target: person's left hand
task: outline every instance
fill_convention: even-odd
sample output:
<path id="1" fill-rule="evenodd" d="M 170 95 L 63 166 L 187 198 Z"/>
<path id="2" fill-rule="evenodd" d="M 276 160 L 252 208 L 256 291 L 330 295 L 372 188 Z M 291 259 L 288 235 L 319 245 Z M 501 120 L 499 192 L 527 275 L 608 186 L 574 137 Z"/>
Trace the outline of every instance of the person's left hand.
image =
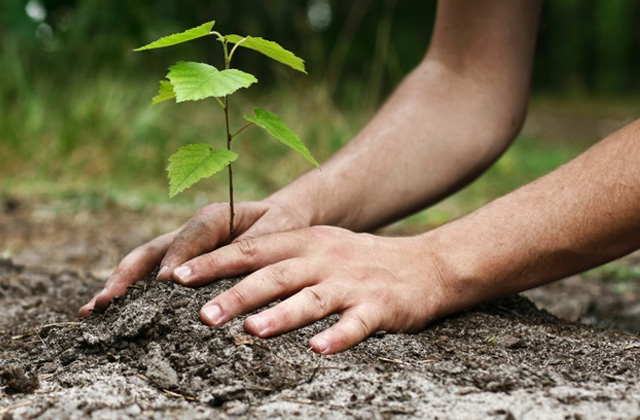
<path id="1" fill-rule="evenodd" d="M 186 286 L 199 286 L 217 279 L 226 278 L 254 271 L 233 287 L 214 298 L 200 310 L 202 322 L 214 326 L 221 325 L 237 315 L 249 312 L 280 298 L 285 299 L 275 306 L 247 318 L 244 323 L 247 332 L 264 338 L 299 328 L 334 313 L 341 313 L 341 319 L 333 326 L 311 338 L 309 344 L 314 351 L 325 354 L 335 353 L 351 347 L 377 331 L 419 331 L 439 315 L 444 296 L 441 279 L 422 237 L 404 238 L 390 238 L 356 233 L 340 228 L 317 226 L 290 232 L 273 234 L 240 241 L 192 259 L 175 270 L 173 276 L 175 281 Z"/>

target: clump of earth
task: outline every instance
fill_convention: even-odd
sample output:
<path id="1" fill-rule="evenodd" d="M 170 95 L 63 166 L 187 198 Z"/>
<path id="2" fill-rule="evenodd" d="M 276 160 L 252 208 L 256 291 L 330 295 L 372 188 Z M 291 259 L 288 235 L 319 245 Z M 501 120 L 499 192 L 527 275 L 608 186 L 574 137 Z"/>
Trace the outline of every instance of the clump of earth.
<path id="1" fill-rule="evenodd" d="M 308 339 L 337 320 L 336 315 L 291 333 L 263 340 L 243 332 L 242 316 L 217 329 L 202 324 L 197 316 L 200 306 L 238 280 L 225 280 L 194 290 L 170 282 L 158 283 L 151 276 L 138 283 L 106 310 L 81 321 L 75 317 L 76 310 L 101 286 L 103 280 L 81 271 L 28 268 L 7 260 L 0 261 L 0 419 L 91 419 L 332 418 L 438 418 L 447 419 L 640 418 L 640 340 L 637 335 L 563 321 L 538 308 L 525 297 L 514 296 L 492 302 L 437 322 L 418 334 L 376 334 L 355 347 L 337 355 L 322 356 L 307 350 Z"/>

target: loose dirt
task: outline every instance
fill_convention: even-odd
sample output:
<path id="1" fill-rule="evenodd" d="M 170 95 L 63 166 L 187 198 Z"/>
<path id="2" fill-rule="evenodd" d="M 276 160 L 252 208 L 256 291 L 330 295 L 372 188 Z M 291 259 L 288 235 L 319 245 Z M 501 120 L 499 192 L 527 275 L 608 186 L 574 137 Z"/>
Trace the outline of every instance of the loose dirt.
<path id="1" fill-rule="evenodd" d="M 549 419 L 640 419 L 640 339 L 635 334 L 565 321 L 539 309 L 525 297 L 515 296 L 493 302 L 439 322 L 417 334 L 377 334 L 352 349 L 333 356 L 321 356 L 307 350 L 308 338 L 337 320 L 334 316 L 302 329 L 270 339 L 260 339 L 247 335 L 242 328 L 243 316 L 218 329 L 204 326 L 198 318 L 199 306 L 237 281 L 228 279 L 196 290 L 170 283 L 157 283 L 150 277 L 137 284 L 106 311 L 79 322 L 74 313 L 104 282 L 103 276 L 87 268 L 102 260 L 89 258 L 90 264 L 34 264 L 19 256 L 29 255 L 27 241 L 12 257 L 0 260 L 0 413 L 1 419 L 88 419 L 334 418 Z M 638 290 L 630 285 L 621 292 L 611 284 L 637 284 L 637 280 L 600 281 L 600 288 L 578 290 L 578 319 L 599 325 L 623 319 L 631 332 L 639 326 L 632 316 L 593 319 L 593 314 L 604 313 L 609 303 L 599 309 L 584 296 L 608 291 L 623 303 Z M 556 288 L 557 296 L 568 296 L 572 278 L 564 291 Z M 556 298 L 547 298 L 547 306 L 561 306 Z M 586 284 L 595 284 L 595 274 L 586 278 Z M 154 229 L 145 229 L 145 234 L 154 235 Z M 626 263 L 634 268 L 635 258 Z M 0 223 L 5 232 L 12 230 Z M 128 215 L 134 223 L 137 216 Z"/>

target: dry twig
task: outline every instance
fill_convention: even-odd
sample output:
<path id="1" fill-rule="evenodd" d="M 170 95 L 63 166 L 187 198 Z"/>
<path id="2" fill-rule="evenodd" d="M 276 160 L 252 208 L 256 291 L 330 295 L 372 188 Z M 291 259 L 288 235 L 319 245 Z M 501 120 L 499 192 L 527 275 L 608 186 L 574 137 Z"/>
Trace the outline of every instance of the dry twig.
<path id="1" fill-rule="evenodd" d="M 405 364 L 407 363 L 399 359 L 393 359 L 385 357 L 380 356 L 380 357 L 376 358 L 381 361 L 386 362 L 397 364 Z"/>
<path id="2" fill-rule="evenodd" d="M 197 398 L 183 395 L 166 389 L 161 390 L 166 394 L 172 397 L 178 398 L 182 398 L 188 401 L 194 402 L 198 402 L 199 401 Z"/>

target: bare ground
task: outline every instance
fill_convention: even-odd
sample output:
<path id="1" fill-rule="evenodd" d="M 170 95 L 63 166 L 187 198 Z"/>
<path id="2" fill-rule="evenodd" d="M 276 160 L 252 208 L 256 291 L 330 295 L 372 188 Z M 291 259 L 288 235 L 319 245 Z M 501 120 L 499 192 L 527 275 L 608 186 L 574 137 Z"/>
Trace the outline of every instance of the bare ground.
<path id="1" fill-rule="evenodd" d="M 418 334 L 377 334 L 353 349 L 335 356 L 319 356 L 306 350 L 309 337 L 336 320 L 330 318 L 295 332 L 262 341 L 244 334 L 240 318 L 219 329 L 202 326 L 196 314 L 200 305 L 234 282 L 230 279 L 197 290 L 146 280 L 102 314 L 81 323 L 74 317 L 78 306 L 87 301 L 126 250 L 180 223 L 189 213 L 155 209 L 153 214 L 126 210 L 106 204 L 97 209 L 58 203 L 27 203 L 8 198 L 3 201 L 0 218 L 0 312 L 0 415 L 4 419 L 33 418 L 51 419 L 278 418 L 451 418 L 541 419 L 640 418 L 640 309 L 640 280 L 637 275 L 638 257 L 632 255 L 620 261 L 614 270 L 594 272 L 529 292 L 528 297 L 566 319 L 559 319 L 519 296 L 494 302 L 437 323 Z"/>

